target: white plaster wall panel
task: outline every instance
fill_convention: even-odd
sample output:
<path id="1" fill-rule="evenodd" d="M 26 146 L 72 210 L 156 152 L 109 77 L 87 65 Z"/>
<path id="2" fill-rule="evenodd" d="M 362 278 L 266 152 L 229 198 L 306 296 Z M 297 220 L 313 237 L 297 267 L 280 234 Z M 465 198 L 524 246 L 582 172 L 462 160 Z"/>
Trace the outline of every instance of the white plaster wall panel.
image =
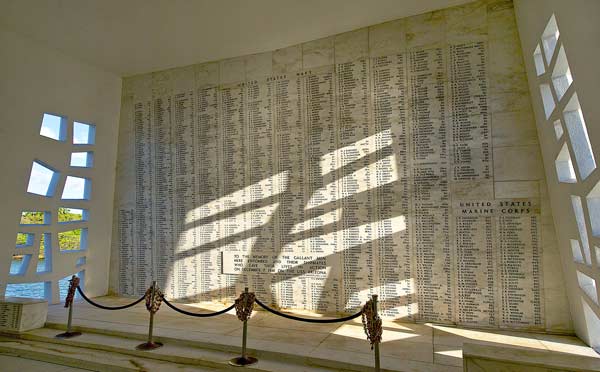
<path id="1" fill-rule="evenodd" d="M 572 210 L 571 195 L 583 197 L 599 182 L 600 174 L 594 172 L 582 182 L 568 135 L 557 139 L 553 123 L 558 120 L 565 121 L 561 114 L 573 93 L 577 93 L 587 126 L 587 130 L 593 153 L 597 156 L 598 141 L 600 133 L 596 124 L 600 118 L 600 110 L 597 104 L 599 79 L 594 62 L 600 55 L 600 49 L 594 41 L 600 34 L 595 17 L 599 11 L 597 3 L 588 1 L 578 1 L 566 3 L 558 1 L 515 1 L 516 11 L 522 48 L 529 81 L 541 150 L 545 166 L 548 192 L 544 199 L 551 202 L 557 239 L 557 248 L 560 252 L 561 260 L 574 328 L 578 336 L 595 347 L 599 347 L 593 336 L 600 331 L 582 308 L 582 296 L 585 296 L 577 283 L 576 270 L 583 270 L 598 279 L 598 266 L 593 261 L 590 266 L 574 262 L 571 246 L 571 239 L 579 239 L 579 233 Z M 542 60 L 545 64 L 544 72 L 537 74 L 534 59 L 534 53 L 552 16 L 555 17 L 560 32 L 556 52 L 563 46 L 573 78 L 573 82 L 561 100 L 557 101 L 556 95 L 552 91 L 552 98 L 557 106 L 547 119 L 542 103 L 542 98 L 538 92 L 540 84 L 550 82 L 549 75 L 553 71 L 557 58 L 558 52 L 549 60 L 545 55 Z M 556 177 L 555 159 L 565 143 L 570 152 L 577 178 L 575 183 L 559 183 Z M 589 307 L 596 319 L 600 319 L 600 310 L 591 303 Z M 590 226 L 585 203 L 583 203 L 586 228 L 589 232 Z M 589 234 L 590 246 L 594 247 L 599 245 L 598 239 Z M 549 295 L 558 291 L 548 289 Z"/>
<path id="2" fill-rule="evenodd" d="M 58 302 L 58 280 L 81 270 L 85 270 L 87 289 L 92 296 L 106 293 L 111 239 L 112 212 L 108 204 L 113 200 L 118 119 L 119 113 L 120 79 L 116 76 L 86 65 L 11 32 L 2 31 L 2 84 L 0 95 L 7 104 L 0 115 L 2 123 L 2 148 L 3 154 L 2 173 L 6 175 L 2 182 L 4 212 L 0 218 L 0 233 L 7 256 L 0 270 L 0 290 L 3 294 L 6 283 L 52 282 L 50 301 Z M 31 261 L 28 273 L 22 277 L 8 276 L 9 256 L 14 250 L 16 232 L 24 230 L 18 224 L 22 210 L 47 210 L 52 212 L 52 225 L 43 228 L 35 227 L 36 232 L 51 232 L 53 244 L 52 271 L 44 274 L 35 274 L 36 259 Z M 56 224 L 58 206 L 80 207 L 90 210 L 89 221 L 85 224 L 88 228 L 88 248 L 86 252 L 59 254 L 56 233 L 76 227 Z M 96 143 L 92 146 L 78 146 L 77 150 L 94 151 L 97 155 L 92 169 L 69 167 L 70 153 L 76 148 L 70 144 L 72 137 L 72 124 L 74 120 L 96 125 Z M 41 159 L 61 171 L 61 178 L 55 195 L 52 199 L 26 193 L 31 164 L 34 159 Z M 90 201 L 61 201 L 62 186 L 66 175 L 72 175 L 89 178 L 94 185 Z M 67 142 L 57 142 L 39 135 L 42 116 L 44 112 L 56 113 L 68 117 Z M 83 266 L 76 268 L 75 261 L 85 254 L 87 263 Z M 36 244 L 30 253 L 39 248 L 39 234 L 36 234 Z"/>
<path id="3" fill-rule="evenodd" d="M 537 142 L 532 134 L 530 95 L 521 80 L 524 76 L 511 1 L 480 2 L 377 25 L 267 53 L 219 61 L 219 80 L 196 90 L 195 100 L 213 103 L 195 107 L 196 136 L 196 146 L 184 148 L 197 153 L 194 171 L 202 185 L 183 205 L 192 235 L 173 237 L 171 252 L 155 241 L 143 242 L 173 260 L 153 263 L 143 277 L 157 276 L 170 296 L 195 300 L 230 300 L 247 284 L 261 297 L 284 308 L 301 308 L 330 313 L 352 311 L 374 293 L 381 295 L 385 316 L 422 321 L 448 322 L 474 326 L 568 330 L 569 315 L 552 309 L 564 308 L 565 298 L 545 298 L 544 271 L 554 263 L 541 252 L 555 239 L 551 229 L 542 228 L 542 216 L 551 215 L 538 189 L 544 178 Z M 515 298 L 509 285 L 510 265 L 525 278 L 518 284 L 525 301 L 516 305 L 522 315 L 508 311 Z M 178 138 L 157 138 L 151 150 L 168 143 L 176 166 L 183 158 L 178 154 Z M 182 129 L 172 122 L 159 122 L 153 112 L 148 122 L 175 133 Z M 148 213 L 162 213 L 169 197 L 149 203 Z M 167 184 L 178 185 L 189 175 L 178 174 L 164 180 Z M 233 254 L 243 254 L 246 266 L 235 266 Z M 220 268 L 240 269 L 241 275 L 219 274 Z M 145 163 L 149 172 L 166 171 L 162 165 Z M 155 105 L 160 96 L 137 101 L 143 105 Z M 493 65 L 492 54 L 511 66 Z M 502 77 L 513 74 L 514 90 Z M 509 216 L 515 208 L 527 212 L 522 216 Z M 178 106 L 166 105 L 177 118 Z M 118 276 L 111 283 L 118 293 Z M 123 209 L 117 197 L 115 210 Z M 468 267 L 473 258 L 478 269 Z"/>

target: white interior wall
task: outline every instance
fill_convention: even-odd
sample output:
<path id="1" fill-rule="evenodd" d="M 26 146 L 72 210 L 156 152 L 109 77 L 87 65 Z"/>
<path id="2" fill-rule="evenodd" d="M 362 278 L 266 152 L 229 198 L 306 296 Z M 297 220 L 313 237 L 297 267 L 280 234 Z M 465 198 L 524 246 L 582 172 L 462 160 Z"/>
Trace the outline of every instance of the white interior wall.
<path id="1" fill-rule="evenodd" d="M 600 14 L 600 2 L 593 0 L 515 0 L 515 9 L 538 130 L 545 168 L 557 235 L 575 331 L 579 337 L 596 348 L 600 346 L 600 328 L 594 317 L 600 318 L 600 308 L 579 287 L 576 274 L 577 270 L 600 282 L 599 258 L 600 237 L 593 236 L 588 211 L 587 196 L 600 179 L 600 173 L 597 169 L 584 179 L 580 175 L 562 113 L 573 94 L 577 93 L 587 128 L 590 141 L 597 163 L 600 159 L 600 107 L 598 103 L 600 96 L 600 76 L 597 72 L 598 61 L 600 57 L 600 24 L 597 19 Z M 554 91 L 553 97 L 557 105 L 550 118 L 546 120 L 539 84 L 548 80 L 548 75 L 537 76 L 534 63 L 533 53 L 552 14 L 555 16 L 560 34 L 557 50 L 563 45 L 573 78 L 572 84 L 562 99 L 558 100 Z M 591 253 L 591 264 L 574 262 L 570 244 L 571 239 L 581 240 L 571 202 L 571 195 L 581 196 Z M 577 183 L 559 183 L 557 179 L 555 160 L 565 142 L 570 151 L 577 178 Z M 556 138 L 553 122 L 559 119 L 563 120 L 564 133 L 561 139 Z M 556 57 L 548 63 L 554 64 Z"/>
<path id="2" fill-rule="evenodd" d="M 0 216 L 0 245 L 3 253 L 0 259 L 0 292 L 3 296 L 6 283 L 51 281 L 53 285 L 53 303 L 58 301 L 56 282 L 60 279 L 77 271 L 85 270 L 87 292 L 93 296 L 105 294 L 107 290 L 115 171 L 115 163 L 120 103 L 121 79 L 117 76 L 80 62 L 14 33 L 0 30 L 0 100 L 1 104 L 0 117 L 0 202 L 2 206 Z M 36 273 L 37 254 L 33 254 L 27 273 L 23 277 L 8 276 L 11 257 L 15 250 L 16 231 L 26 231 L 19 225 L 20 213 L 24 210 L 46 210 L 52 212 L 52 225 L 25 229 L 36 233 L 34 246 L 26 249 L 28 253 L 35 253 L 39 247 L 40 232 L 53 232 L 53 271 L 42 275 Z M 60 205 L 89 209 L 88 236 L 88 250 L 82 254 L 59 254 L 56 233 L 83 226 L 57 226 L 56 221 L 57 209 Z M 76 148 L 71 144 L 73 120 L 96 124 L 96 144 L 88 147 L 95 155 L 93 169 L 69 168 L 70 153 Z M 53 199 L 26 193 L 31 166 L 34 159 L 39 159 L 61 171 L 61 176 Z M 77 175 L 92 179 L 91 201 L 62 203 L 60 196 L 66 175 Z M 43 112 L 56 113 L 68 118 L 68 136 L 66 142 L 59 142 L 39 135 Z M 75 259 L 86 255 L 86 265 L 75 268 Z"/>

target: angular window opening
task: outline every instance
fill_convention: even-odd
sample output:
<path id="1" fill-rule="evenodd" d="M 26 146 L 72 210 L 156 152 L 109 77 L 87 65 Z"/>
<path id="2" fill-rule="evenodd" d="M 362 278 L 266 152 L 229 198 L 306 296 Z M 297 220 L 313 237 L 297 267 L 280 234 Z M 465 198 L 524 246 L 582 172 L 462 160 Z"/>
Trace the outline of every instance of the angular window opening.
<path id="1" fill-rule="evenodd" d="M 66 141 L 66 130 L 67 122 L 65 117 L 63 117 L 51 114 L 46 113 L 43 115 L 42 122 L 40 131 L 40 135 L 46 137 L 59 141 Z"/>
<path id="2" fill-rule="evenodd" d="M 32 165 L 30 177 L 28 185 L 27 192 L 47 197 L 51 197 L 53 196 L 59 179 L 60 173 L 48 166 L 37 160 L 32 163 Z"/>
<path id="3" fill-rule="evenodd" d="M 58 208 L 58 223 L 61 224 L 80 222 L 88 221 L 88 210 L 86 209 L 71 208 L 63 207 Z"/>
<path id="4" fill-rule="evenodd" d="M 70 251 L 81 251 L 87 249 L 87 228 L 82 228 L 64 232 L 58 232 L 59 248 L 61 252 Z"/>
<path id="5" fill-rule="evenodd" d="M 600 182 L 598 182 L 592 189 L 586 197 L 587 204 L 588 208 L 588 213 L 593 236 L 600 237 Z"/>
<path id="6" fill-rule="evenodd" d="M 549 118 L 554 110 L 555 106 L 555 102 L 553 97 L 552 94 L 551 89 L 549 84 L 541 84 L 540 87 L 540 92 L 542 99 L 545 114 L 547 119 Z"/>
<path id="7" fill-rule="evenodd" d="M 25 233 L 19 232 L 17 233 L 16 244 L 16 248 L 20 248 L 29 247 L 33 245 L 34 239 L 34 234 L 32 233 Z"/>
<path id="8" fill-rule="evenodd" d="M 82 123 L 78 122 L 74 122 L 73 129 L 73 144 L 84 145 L 93 145 L 95 142 L 95 125 Z"/>
<path id="9" fill-rule="evenodd" d="M 86 257 L 84 256 L 79 258 L 78 258 L 76 262 L 76 266 L 78 267 L 84 265 L 86 262 Z"/>
<path id="10" fill-rule="evenodd" d="M 10 267 L 9 275 L 16 276 L 21 276 L 25 275 L 28 269 L 31 260 L 32 254 L 26 254 L 22 255 L 13 255 Z"/>
<path id="11" fill-rule="evenodd" d="M 581 300 L 584 312 L 585 323 L 587 328 L 587 332 L 589 339 L 589 344 L 596 352 L 600 352 L 600 320 L 582 296 Z"/>
<path id="12" fill-rule="evenodd" d="M 79 286 L 84 290 L 85 272 L 84 270 L 76 273 L 65 277 L 59 280 L 59 298 L 62 303 L 66 298 L 68 291 L 69 283 L 70 278 L 71 280 L 72 275 L 76 275 L 80 280 Z M 80 296 L 77 290 L 75 293 L 75 299 L 80 299 Z"/>
<path id="13" fill-rule="evenodd" d="M 51 225 L 51 215 L 49 211 L 22 211 L 20 221 L 20 225 Z"/>
<path id="14" fill-rule="evenodd" d="M 558 100 L 560 101 L 570 86 L 573 80 L 566 56 L 563 45 L 559 50 L 559 51 L 554 69 L 552 73 L 552 80 L 553 84 Z"/>
<path id="15" fill-rule="evenodd" d="M 585 263 L 581 249 L 580 245 L 578 240 L 571 239 L 570 241 L 573 258 L 574 262 L 580 263 L 583 264 Z"/>
<path id="16" fill-rule="evenodd" d="M 91 183 L 90 179 L 71 176 L 67 176 L 62 194 L 61 199 L 66 200 L 89 200 L 91 189 Z"/>
<path id="17" fill-rule="evenodd" d="M 91 168 L 93 165 L 93 152 L 72 152 L 71 155 L 70 166 L 73 167 L 80 167 Z"/>
<path id="18" fill-rule="evenodd" d="M 5 295 L 7 297 L 21 297 L 30 298 L 43 299 L 47 298 L 46 293 L 50 293 L 50 282 L 34 282 L 32 283 L 7 284 Z"/>
<path id="19" fill-rule="evenodd" d="M 556 137 L 557 140 L 561 140 L 559 139 L 562 138 L 564 132 L 562 126 L 561 120 L 560 119 L 555 121 L 554 122 L 553 124 Z"/>
<path id="20" fill-rule="evenodd" d="M 41 237 L 39 253 L 38 254 L 38 261 L 36 271 L 39 274 L 51 272 L 52 268 L 52 254 L 51 233 L 43 233 Z"/>
<path id="21" fill-rule="evenodd" d="M 577 271 L 577 277 L 579 285 L 586 295 L 598 305 L 598 298 L 595 280 L 581 272 Z"/>
<path id="22" fill-rule="evenodd" d="M 573 183 L 577 182 L 577 181 L 569 150 L 565 142 L 555 161 L 555 165 L 559 182 L 568 183 Z"/>
<path id="23" fill-rule="evenodd" d="M 593 248 L 595 248 L 596 258 L 596 263 L 599 268 L 600 266 L 600 248 L 596 247 Z"/>
<path id="24" fill-rule="evenodd" d="M 560 35 L 557 24 L 555 16 L 553 14 L 547 24 L 542 36 L 542 41 L 543 47 L 548 65 L 549 65 L 553 55 Z"/>
<path id="25" fill-rule="evenodd" d="M 589 266 L 591 263 L 591 255 L 590 251 L 586 225 L 585 222 L 585 218 L 582 206 L 581 198 L 578 196 L 572 196 L 571 197 L 573 209 L 577 224 L 580 236 L 581 246 L 584 256 L 585 261 Z"/>
<path id="26" fill-rule="evenodd" d="M 535 67 L 537 75 L 538 76 L 539 76 L 545 73 L 545 68 L 543 58 L 540 47 L 539 43 L 535 50 L 533 55 Z"/>
<path id="27" fill-rule="evenodd" d="M 577 165 L 582 180 L 586 179 L 596 167 L 595 159 L 593 153 L 586 126 L 576 92 L 569 101 L 565 108 L 563 113 L 567 131 L 569 134 Z"/>

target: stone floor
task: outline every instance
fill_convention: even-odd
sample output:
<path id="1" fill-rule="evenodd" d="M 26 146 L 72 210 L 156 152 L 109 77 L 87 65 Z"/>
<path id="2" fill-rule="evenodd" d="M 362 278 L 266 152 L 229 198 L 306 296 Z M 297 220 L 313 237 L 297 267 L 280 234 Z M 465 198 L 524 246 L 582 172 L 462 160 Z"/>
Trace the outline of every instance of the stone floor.
<path id="1" fill-rule="evenodd" d="M 4 372 L 73 372 L 86 371 L 86 370 L 49 363 L 6 355 L 0 355 L 0 370 Z"/>
<path id="2" fill-rule="evenodd" d="M 397 365 L 403 365 L 410 369 L 428 371 L 462 371 L 462 343 L 494 344 L 509 347 L 595 356 L 595 352 L 577 338 L 570 336 L 466 329 L 429 324 L 402 323 L 386 321 L 384 325 L 383 341 L 381 347 L 382 367 L 393 369 Z M 255 311 L 248 324 L 248 348 L 354 362 L 364 365 L 372 365 L 373 354 L 365 337 L 360 318 L 343 323 L 324 324 L 304 323 L 282 318 L 263 311 Z M 163 304 L 155 318 L 155 335 L 180 339 L 226 345 L 239 346 L 241 342 L 242 324 L 236 317 L 233 310 L 226 314 L 211 318 L 194 318 L 177 313 Z M 74 325 L 100 329 L 143 334 L 147 332 L 148 314 L 143 304 L 125 310 L 111 311 L 98 309 L 84 302 L 76 302 L 74 309 Z M 50 305 L 48 315 L 48 323 L 66 323 L 67 311 L 62 305 Z M 192 306 L 180 305 L 190 311 L 213 311 L 221 309 L 223 305 L 203 304 Z M 130 299 L 111 297 L 102 297 L 94 300 L 105 305 L 129 304 Z"/>

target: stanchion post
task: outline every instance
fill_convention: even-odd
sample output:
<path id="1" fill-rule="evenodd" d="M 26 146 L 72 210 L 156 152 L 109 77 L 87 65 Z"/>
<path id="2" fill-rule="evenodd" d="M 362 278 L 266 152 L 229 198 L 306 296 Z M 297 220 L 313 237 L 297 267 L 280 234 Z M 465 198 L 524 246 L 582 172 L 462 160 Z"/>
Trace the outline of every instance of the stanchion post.
<path id="1" fill-rule="evenodd" d="M 375 368 L 375 372 L 380 372 L 380 357 L 379 342 L 376 342 L 373 346 L 374 350 Z M 377 307 L 378 295 L 372 295 L 373 305 L 373 311 L 376 317 L 377 315 L 378 317 L 378 311 Z"/>
<path id="2" fill-rule="evenodd" d="M 150 293 L 150 302 L 149 300 L 150 307 L 148 310 L 150 314 L 149 322 L 148 335 L 147 342 L 141 344 L 136 347 L 137 350 L 152 350 L 163 346 L 163 344 L 159 342 L 153 342 L 153 331 L 154 315 L 154 311 L 151 309 L 154 305 L 156 293 L 156 281 L 153 281 Z"/>
<path id="3" fill-rule="evenodd" d="M 234 358 L 229 361 L 229 364 L 235 366 L 244 366 L 253 364 L 259 361 L 256 358 L 247 356 L 247 318 L 243 322 L 242 348 L 241 357 Z M 247 298 L 249 292 L 246 286 L 244 292 Z"/>
<path id="4" fill-rule="evenodd" d="M 54 337 L 58 338 L 70 338 L 80 336 L 82 332 L 72 332 L 72 324 L 73 306 L 75 291 L 79 283 L 79 278 L 73 275 L 69 282 L 70 283 L 66 299 L 65 300 L 65 306 L 68 307 L 68 313 L 67 328 L 66 332 L 58 334 Z"/>

